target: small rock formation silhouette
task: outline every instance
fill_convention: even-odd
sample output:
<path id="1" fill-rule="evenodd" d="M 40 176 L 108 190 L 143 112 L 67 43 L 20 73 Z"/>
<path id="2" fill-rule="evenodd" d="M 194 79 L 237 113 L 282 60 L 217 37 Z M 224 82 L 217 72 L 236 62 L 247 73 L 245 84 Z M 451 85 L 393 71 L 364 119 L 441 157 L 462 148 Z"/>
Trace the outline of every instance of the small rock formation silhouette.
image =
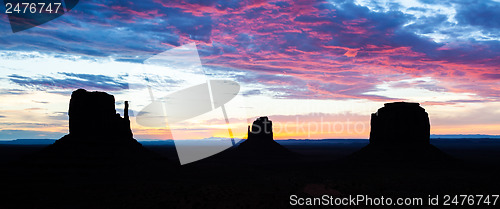
<path id="1" fill-rule="evenodd" d="M 121 164 L 142 161 L 150 159 L 159 159 L 158 156 L 145 148 L 133 138 L 128 113 L 128 102 L 125 102 L 124 114 L 123 118 L 115 111 L 115 100 L 113 96 L 104 92 L 89 92 L 83 89 L 78 89 L 72 93 L 68 112 L 69 116 L 69 133 L 57 141 L 40 152 L 34 159 L 44 163 L 44 161 L 53 164 L 75 164 L 98 165 Z"/>
<path id="2" fill-rule="evenodd" d="M 248 138 L 244 141 L 236 148 L 236 152 L 243 154 L 251 155 L 256 156 L 270 156 L 268 155 L 277 156 L 288 156 L 294 154 L 290 151 L 275 141 L 273 138 L 272 121 L 269 120 L 268 117 L 261 117 L 256 119 L 251 126 L 248 126 Z"/>
<path id="3" fill-rule="evenodd" d="M 371 114 L 370 144 L 363 148 L 359 151 L 351 155 L 350 159 L 374 162 L 390 162 L 399 163 L 414 162 L 429 163 L 435 161 L 450 160 L 452 158 L 442 152 L 437 148 L 430 144 L 430 124 L 428 115 L 419 103 L 395 102 L 393 103 L 387 103 L 375 113 Z"/>
<path id="4" fill-rule="evenodd" d="M 264 116 L 256 119 L 251 126 L 248 126 L 248 137 L 232 147 L 205 159 L 193 164 L 218 165 L 230 165 L 233 167 L 252 165 L 280 165 L 289 162 L 295 162 L 299 154 L 292 152 L 275 141 L 273 137 L 272 121 L 268 117 Z"/>

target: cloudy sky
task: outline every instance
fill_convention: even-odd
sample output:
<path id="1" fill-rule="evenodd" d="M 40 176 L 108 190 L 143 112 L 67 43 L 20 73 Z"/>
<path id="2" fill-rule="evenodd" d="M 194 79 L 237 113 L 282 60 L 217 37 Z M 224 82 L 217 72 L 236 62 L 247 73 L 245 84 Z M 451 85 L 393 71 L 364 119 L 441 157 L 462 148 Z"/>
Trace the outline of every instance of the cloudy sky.
<path id="1" fill-rule="evenodd" d="M 161 53 L 194 43 L 204 72 L 209 79 L 228 79 L 238 82 L 241 87 L 238 98 L 241 109 L 228 113 L 234 127 L 243 127 L 242 135 L 247 124 L 259 116 L 266 115 L 274 122 L 276 138 L 368 138 L 370 115 L 387 102 L 402 101 L 419 102 L 430 115 L 432 134 L 500 134 L 500 1 L 487 0 L 437 1 L 420 0 L 410 1 L 225 1 L 196 0 L 178 1 L 143 0 L 139 1 L 110 1 L 82 0 L 75 8 L 61 17 L 35 28 L 13 34 L 3 7 L 0 19 L 0 139 L 33 138 L 58 138 L 67 133 L 67 111 L 70 93 L 77 88 L 110 92 L 115 95 L 117 110 L 123 114 L 123 101 L 131 99 L 129 75 L 143 67 L 145 61 Z M 221 120 L 219 113 L 184 122 L 183 138 L 224 137 L 224 127 L 206 125 Z M 136 123 L 133 116 L 132 126 L 137 139 L 166 139 L 172 137 L 170 131 L 161 127 L 145 127 Z M 173 90 L 169 87 L 186 88 L 174 79 L 163 83 L 166 92 Z M 183 69 L 165 68 L 158 70 L 170 77 Z M 140 111 L 137 105 L 133 111 Z"/>

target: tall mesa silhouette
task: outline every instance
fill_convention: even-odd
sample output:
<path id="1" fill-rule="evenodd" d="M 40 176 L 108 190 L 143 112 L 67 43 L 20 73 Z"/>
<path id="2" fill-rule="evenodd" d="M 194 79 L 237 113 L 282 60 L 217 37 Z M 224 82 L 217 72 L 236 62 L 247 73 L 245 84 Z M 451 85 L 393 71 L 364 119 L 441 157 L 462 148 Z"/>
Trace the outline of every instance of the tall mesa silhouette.
<path id="1" fill-rule="evenodd" d="M 371 114 L 371 120 L 370 143 L 359 151 L 350 156 L 349 160 L 358 160 L 364 162 L 391 162 L 400 165 L 409 165 L 408 162 L 417 163 L 422 163 L 441 162 L 450 160 L 451 158 L 434 146 L 430 144 L 430 124 L 428 115 L 424 108 L 421 107 L 419 103 L 398 102 L 387 103 L 375 113 Z"/>
<path id="2" fill-rule="evenodd" d="M 72 93 L 69 106 L 69 133 L 38 153 L 31 159 L 40 163 L 46 163 L 63 165 L 70 164 L 103 165 L 136 163 L 160 158 L 157 154 L 150 151 L 145 148 L 133 138 L 128 113 L 128 102 L 125 102 L 124 117 L 121 117 L 119 113 L 116 113 L 114 96 L 104 92 L 90 92 L 83 89 L 78 89 Z"/>

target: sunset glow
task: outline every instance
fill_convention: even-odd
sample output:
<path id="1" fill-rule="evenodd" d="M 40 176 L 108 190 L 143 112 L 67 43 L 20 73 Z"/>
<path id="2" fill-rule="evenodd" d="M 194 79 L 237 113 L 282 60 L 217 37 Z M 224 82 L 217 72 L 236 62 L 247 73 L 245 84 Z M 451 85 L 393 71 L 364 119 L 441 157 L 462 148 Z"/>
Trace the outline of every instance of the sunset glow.
<path id="1" fill-rule="evenodd" d="M 59 138 L 68 132 L 68 106 L 71 92 L 79 88 L 95 91 L 105 91 L 115 96 L 117 111 L 123 116 L 123 103 L 135 97 L 130 92 L 127 76 L 151 56 L 195 42 L 203 69 L 208 79 L 226 79 L 238 82 L 241 87 L 238 101 L 246 106 L 228 113 L 236 138 L 245 138 L 248 125 L 258 116 L 268 116 L 274 123 L 275 139 L 369 138 L 371 115 L 386 102 L 405 101 L 420 103 L 429 114 L 431 122 L 431 134 L 500 134 L 500 45 L 499 2 L 489 0 L 472 3 L 454 3 L 446 1 L 386 1 L 379 3 L 361 0 L 353 1 L 158 1 L 116 2 L 104 4 L 100 1 L 81 1 L 70 13 L 40 26 L 13 34 L 6 15 L 0 16 L 0 139 L 35 138 Z M 181 131 L 183 140 L 227 136 L 227 127 L 221 118 L 204 116 L 170 127 L 176 131 L 189 126 L 190 130 Z M 144 127 L 136 123 L 134 114 L 131 118 L 135 138 L 139 140 L 172 139 L 171 131 L 166 128 Z M 186 88 L 190 86 L 178 86 L 173 79 L 167 88 Z M 158 69 L 166 74 L 180 69 Z"/>

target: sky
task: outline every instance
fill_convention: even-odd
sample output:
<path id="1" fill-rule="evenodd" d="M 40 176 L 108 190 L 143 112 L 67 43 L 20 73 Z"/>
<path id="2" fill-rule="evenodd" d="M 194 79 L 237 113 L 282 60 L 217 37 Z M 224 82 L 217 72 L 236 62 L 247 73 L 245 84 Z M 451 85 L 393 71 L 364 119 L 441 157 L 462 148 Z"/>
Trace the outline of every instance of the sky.
<path id="1" fill-rule="evenodd" d="M 214 137 L 227 137 L 227 128 L 218 110 L 166 127 L 148 127 L 137 123 L 135 115 L 150 102 L 145 94 L 133 94 L 130 76 L 147 68 L 167 77 L 156 89 L 162 96 L 191 86 L 178 81 L 192 76 L 174 76 L 185 69 L 169 66 L 150 66 L 147 61 L 162 53 L 187 47 L 198 55 L 192 59 L 200 67 L 205 79 L 226 79 L 239 83 L 240 91 L 227 113 L 237 138 L 244 138 L 247 125 L 260 116 L 268 116 L 273 121 L 275 138 L 280 139 L 369 138 L 371 114 L 388 102 L 404 101 L 420 103 L 428 113 L 431 121 L 431 134 L 500 134 L 500 1 L 486 0 L 431 1 L 427 0 L 403 1 L 375 1 L 367 0 L 345 1 L 214 1 L 206 0 L 162 1 L 158 0 L 120 1 L 81 0 L 73 9 L 62 16 L 45 24 L 13 34 L 4 7 L 0 19 L 0 139 L 37 138 L 59 138 L 69 132 L 67 111 L 71 92 L 79 88 L 95 91 L 105 91 L 115 96 L 117 111 L 123 115 L 123 102 L 132 100 L 132 128 L 136 139 L 143 140 L 172 138 L 172 130 L 176 131 L 176 139 L 196 139 Z M 136 95 L 146 96 L 138 103 Z"/>

